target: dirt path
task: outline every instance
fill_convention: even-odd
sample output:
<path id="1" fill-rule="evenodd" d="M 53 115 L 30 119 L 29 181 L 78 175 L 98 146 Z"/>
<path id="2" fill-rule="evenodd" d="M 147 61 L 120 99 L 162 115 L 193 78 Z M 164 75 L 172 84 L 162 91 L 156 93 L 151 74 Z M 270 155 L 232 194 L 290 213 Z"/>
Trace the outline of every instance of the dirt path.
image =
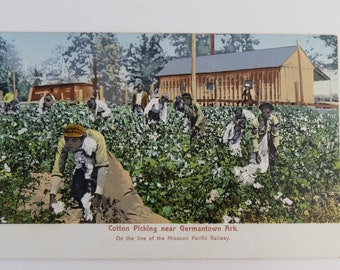
<path id="1" fill-rule="evenodd" d="M 51 175 L 47 173 L 37 173 L 32 176 L 37 180 L 36 182 L 35 191 L 32 197 L 29 202 L 25 205 L 24 209 L 29 210 L 33 212 L 38 211 L 42 208 L 43 209 L 48 209 L 49 205 L 49 195 Z M 81 209 L 73 209 L 67 208 L 69 209 L 65 209 L 65 214 L 62 219 L 63 222 L 67 224 L 72 224 L 79 223 L 80 218 L 81 220 L 82 213 Z M 60 200 L 61 196 L 57 194 L 57 200 Z"/>

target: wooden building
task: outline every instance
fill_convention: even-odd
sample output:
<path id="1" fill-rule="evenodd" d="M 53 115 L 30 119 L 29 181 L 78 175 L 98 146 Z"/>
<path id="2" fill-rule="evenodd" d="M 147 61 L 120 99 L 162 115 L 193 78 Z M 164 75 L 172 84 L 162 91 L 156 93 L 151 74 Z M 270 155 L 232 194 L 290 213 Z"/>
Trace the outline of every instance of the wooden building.
<path id="1" fill-rule="evenodd" d="M 83 101 L 85 104 L 91 97 L 96 96 L 96 92 L 93 89 L 93 85 L 90 83 L 85 83 L 77 82 L 75 83 L 69 83 L 55 84 L 43 85 L 35 86 L 31 87 L 28 98 L 28 102 L 38 102 L 45 94 L 50 93 L 54 96 L 56 100 L 61 100 L 73 102 L 78 101 Z M 103 92 L 103 88 L 99 86 L 99 99 L 103 100 L 104 98 Z"/>
<path id="2" fill-rule="evenodd" d="M 204 106 L 215 105 L 213 106 L 236 105 L 238 101 L 242 99 L 244 81 L 248 80 L 252 81 L 253 89 L 255 95 L 254 99 L 258 105 L 262 101 L 267 101 L 277 104 L 307 104 L 314 103 L 314 81 L 331 79 L 319 69 L 314 66 L 300 46 L 283 47 L 259 50 L 235 53 L 211 55 L 196 58 L 196 89 L 191 90 L 191 68 L 192 58 L 185 58 L 175 59 L 170 62 L 156 75 L 159 83 L 159 93 L 168 93 L 170 99 L 174 100 L 175 96 L 180 95 L 181 91 L 189 92 L 197 102 Z"/>

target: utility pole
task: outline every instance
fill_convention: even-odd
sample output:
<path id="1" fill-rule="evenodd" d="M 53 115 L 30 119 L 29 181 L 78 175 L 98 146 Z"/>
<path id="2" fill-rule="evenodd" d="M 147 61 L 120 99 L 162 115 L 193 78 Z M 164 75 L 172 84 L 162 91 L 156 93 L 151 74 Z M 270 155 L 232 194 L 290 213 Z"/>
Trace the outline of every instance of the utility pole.
<path id="1" fill-rule="evenodd" d="M 300 93 L 300 100 L 303 105 L 304 101 L 303 86 L 302 68 L 301 65 L 300 45 L 298 40 L 295 42 L 297 42 L 297 46 L 298 62 L 299 77 Z"/>
<path id="2" fill-rule="evenodd" d="M 192 34 L 192 42 L 191 46 L 192 60 L 191 72 L 192 82 L 191 81 L 192 89 L 192 97 L 196 102 L 196 34 Z"/>
<path id="3" fill-rule="evenodd" d="M 93 87 L 93 91 L 95 95 L 96 99 L 100 99 L 99 90 L 98 92 L 97 85 L 98 81 L 97 76 L 97 70 L 96 59 L 94 56 L 93 61 L 93 73 L 94 77 L 92 81 Z"/>
<path id="4" fill-rule="evenodd" d="M 215 53 L 215 36 L 214 34 L 210 34 L 210 55 L 214 55 Z"/>
<path id="5" fill-rule="evenodd" d="M 13 83 L 13 93 L 15 98 L 19 97 L 18 96 L 17 90 L 16 87 L 16 76 L 15 72 L 12 73 Z"/>

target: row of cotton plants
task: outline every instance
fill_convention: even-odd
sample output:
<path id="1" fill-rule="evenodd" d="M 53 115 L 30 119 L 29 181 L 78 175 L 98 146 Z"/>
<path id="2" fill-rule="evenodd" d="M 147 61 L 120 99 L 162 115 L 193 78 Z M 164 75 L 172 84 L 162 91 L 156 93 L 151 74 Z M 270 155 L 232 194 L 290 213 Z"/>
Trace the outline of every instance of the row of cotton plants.
<path id="1" fill-rule="evenodd" d="M 202 108 L 207 118 L 206 135 L 191 144 L 189 138 L 190 134 L 182 115 L 174 111 L 170 105 L 168 109 L 168 123 L 157 126 L 146 125 L 144 116 L 132 114 L 129 106 L 111 106 L 112 114 L 107 121 L 91 121 L 85 105 L 81 103 L 71 105 L 65 102 L 57 102 L 48 115 L 38 116 L 34 104 L 22 107 L 19 116 L 1 115 L 0 144 L 1 157 L 0 196 L 0 219 L 10 223 L 33 222 L 52 222 L 56 221 L 43 205 L 36 205 L 41 209 L 34 214 L 17 211 L 34 193 L 34 178 L 30 177 L 32 172 L 51 172 L 57 143 L 64 127 L 69 123 L 76 123 L 101 131 L 106 139 L 108 149 L 115 154 L 130 173 L 136 189 L 146 204 L 156 212 L 176 223 L 213 223 L 230 222 L 243 223 L 252 222 L 332 222 L 340 220 L 339 210 L 325 213 L 321 208 L 331 205 L 333 201 L 340 201 L 339 190 L 339 131 L 338 110 L 323 111 L 313 108 L 298 106 L 277 106 L 273 113 L 278 116 L 281 142 L 275 177 L 271 177 L 270 173 L 256 173 L 255 182 L 247 185 L 240 183 L 235 176 L 233 168 L 246 166 L 249 162 L 252 151 L 250 132 L 251 127 L 248 123 L 241 143 L 242 155 L 234 156 L 226 145 L 221 144 L 220 137 L 233 116 L 233 107 Z M 67 168 L 67 176 L 71 177 L 72 167 L 70 164 Z M 249 109 L 256 115 L 260 112 L 254 107 Z M 67 203 L 67 188 L 63 194 Z"/>

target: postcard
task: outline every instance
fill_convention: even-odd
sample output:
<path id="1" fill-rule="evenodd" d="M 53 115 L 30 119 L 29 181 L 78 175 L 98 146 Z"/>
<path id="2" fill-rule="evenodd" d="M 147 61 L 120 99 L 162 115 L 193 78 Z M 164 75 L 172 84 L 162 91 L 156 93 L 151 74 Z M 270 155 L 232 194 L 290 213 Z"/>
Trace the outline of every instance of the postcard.
<path id="1" fill-rule="evenodd" d="M 128 33 L 79 32 L 73 33 L 4 32 L 0 35 L 8 49 L 3 61 L 9 66 L 7 80 L 2 87 L 1 142 L 2 147 L 1 206 L 1 243 L 13 242 L 12 246 L 3 246 L 1 258 L 293 258 L 338 257 L 339 247 L 335 241 L 339 227 L 339 150 L 337 57 L 331 44 L 337 44 L 337 35 L 293 35 Z M 59 245 L 59 251 L 34 244 L 29 253 L 27 244 L 43 242 L 45 238 Z M 41 43 L 41 54 L 32 56 L 30 41 L 34 41 L 33 49 L 38 49 L 37 40 Z M 102 247 L 97 253 L 88 249 L 86 243 L 97 243 Z M 80 247 L 75 255 L 70 249 L 75 238 Z M 47 58 L 45 44 L 53 44 L 52 55 Z M 314 243 L 324 243 L 324 249 L 311 249 Z M 14 49 L 16 45 L 26 58 L 20 59 Z"/>
<path id="2" fill-rule="evenodd" d="M 0 259 L 80 259 L 317 259 L 332 259 L 340 257 L 340 225 L 339 132 L 338 33 L 320 32 L 259 33 L 262 31 L 204 31 L 158 31 L 111 31 L 113 27 L 75 31 L 65 28 L 57 31 L 15 30 L 0 31 L 1 56 L 0 115 Z"/>

